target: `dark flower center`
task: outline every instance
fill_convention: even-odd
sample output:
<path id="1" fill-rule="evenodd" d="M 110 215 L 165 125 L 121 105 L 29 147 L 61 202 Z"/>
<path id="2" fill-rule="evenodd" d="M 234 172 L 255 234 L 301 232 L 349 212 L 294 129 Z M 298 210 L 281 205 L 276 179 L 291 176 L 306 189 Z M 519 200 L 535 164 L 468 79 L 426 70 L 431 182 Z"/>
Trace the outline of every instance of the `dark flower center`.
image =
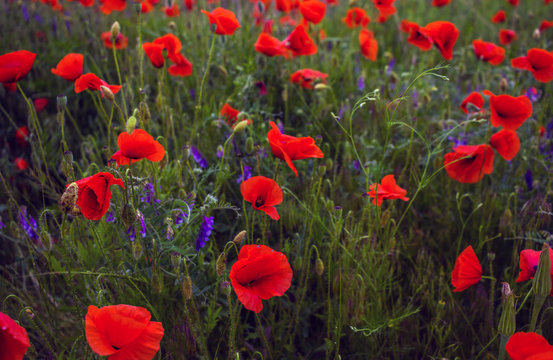
<path id="1" fill-rule="evenodd" d="M 258 197 L 257 199 L 256 197 L 255 205 L 256 207 L 260 207 L 264 205 L 264 201 L 266 200 L 263 199 Z"/>

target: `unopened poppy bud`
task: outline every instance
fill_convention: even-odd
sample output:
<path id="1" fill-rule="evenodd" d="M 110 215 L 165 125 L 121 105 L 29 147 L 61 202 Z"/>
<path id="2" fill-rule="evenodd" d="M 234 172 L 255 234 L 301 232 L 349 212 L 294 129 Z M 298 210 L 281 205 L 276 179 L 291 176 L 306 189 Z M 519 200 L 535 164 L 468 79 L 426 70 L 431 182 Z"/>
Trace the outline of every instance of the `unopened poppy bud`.
<path id="1" fill-rule="evenodd" d="M 314 86 L 314 90 L 319 91 L 325 90 L 329 88 L 330 87 L 326 84 L 322 83 L 318 83 Z"/>
<path id="2" fill-rule="evenodd" d="M 382 213 L 381 220 L 381 227 L 383 228 L 387 226 L 389 219 L 390 221 L 391 213 L 389 209 L 388 209 Z"/>
<path id="3" fill-rule="evenodd" d="M 143 125 L 146 126 L 147 126 L 151 117 L 151 116 L 148 105 L 147 104 L 145 101 L 141 101 L 139 104 L 139 108 L 138 108 L 140 116 L 140 119 Z"/>
<path id="4" fill-rule="evenodd" d="M 101 85 L 100 88 L 100 90 L 103 96 L 104 97 L 108 100 L 113 102 L 114 98 L 114 95 L 110 88 L 106 87 L 108 86 Z"/>
<path id="5" fill-rule="evenodd" d="M 320 276 L 323 274 L 324 270 L 324 265 L 323 261 L 319 258 L 317 258 L 315 266 L 315 270 L 317 275 Z"/>
<path id="6" fill-rule="evenodd" d="M 325 163 L 326 168 L 330 171 L 331 169 L 332 171 L 333 164 L 333 160 L 329 158 L 328 158 Z"/>
<path id="7" fill-rule="evenodd" d="M 130 116 L 127 121 L 126 126 L 127 133 L 132 133 L 136 126 L 137 121 L 136 117 L 132 116 Z"/>
<path id="8" fill-rule="evenodd" d="M 62 172 L 66 178 L 69 182 L 73 182 L 75 179 L 74 172 L 72 164 L 73 164 L 73 156 L 71 151 L 67 151 L 63 153 L 62 163 L 61 164 L 61 168 Z"/>
<path id="9" fill-rule="evenodd" d="M 254 144 L 253 139 L 252 137 L 248 137 L 246 140 L 245 148 L 247 153 L 252 153 L 254 149 Z"/>
<path id="10" fill-rule="evenodd" d="M 211 32 L 215 33 L 217 29 L 217 24 L 214 23 L 210 25 L 210 28 Z"/>
<path id="11" fill-rule="evenodd" d="M 181 255 L 178 253 L 174 252 L 171 256 L 171 262 L 176 273 L 180 272 L 179 271 L 181 259 Z"/>
<path id="12" fill-rule="evenodd" d="M 504 282 L 502 284 L 502 289 L 503 307 L 500 319 L 498 326 L 498 330 L 501 335 L 506 336 L 511 336 L 515 332 L 516 326 L 516 314 L 515 307 L 514 303 L 515 297 L 508 283 Z"/>
<path id="13" fill-rule="evenodd" d="M 319 173 L 320 175 L 324 175 L 326 173 L 326 169 L 327 170 L 325 165 L 321 165 L 318 167 Z"/>
<path id="14" fill-rule="evenodd" d="M 494 252 L 489 252 L 488 254 L 487 252 L 487 257 L 490 262 L 493 262 L 494 261 L 496 256 Z"/>
<path id="15" fill-rule="evenodd" d="M 151 279 L 151 283 L 152 287 L 157 293 L 161 293 L 163 290 L 163 277 L 159 271 L 152 271 L 153 274 Z"/>
<path id="16" fill-rule="evenodd" d="M 249 120 L 242 120 L 234 126 L 233 132 L 235 133 L 239 133 L 245 130 L 248 125 Z"/>
<path id="17" fill-rule="evenodd" d="M 182 289 L 183 295 L 186 300 L 190 300 L 192 297 L 192 281 L 190 277 L 191 276 L 185 276 L 183 280 Z"/>
<path id="18" fill-rule="evenodd" d="M 257 4 L 258 10 L 260 13 L 264 13 L 265 9 L 264 3 L 260 1 L 258 1 Z"/>
<path id="19" fill-rule="evenodd" d="M 512 213 L 510 209 L 506 209 L 500 218 L 499 225 L 499 229 L 501 233 L 505 233 L 509 228 L 511 225 L 512 217 Z"/>
<path id="20" fill-rule="evenodd" d="M 234 243 L 238 245 L 241 243 L 245 236 L 247 232 L 245 231 L 247 230 L 243 230 L 240 232 L 234 237 L 233 242 Z"/>
<path id="21" fill-rule="evenodd" d="M 551 266 L 550 249 L 545 243 L 544 246 L 540 254 L 538 267 L 536 271 L 535 276 L 533 280 L 533 287 L 535 295 L 545 297 L 549 295 L 551 291 L 552 286 L 551 277 Z"/>
<path id="22" fill-rule="evenodd" d="M 533 38 L 537 40 L 539 40 L 541 36 L 541 31 L 539 29 L 535 29 L 532 35 Z"/>
<path id="23" fill-rule="evenodd" d="M 33 311 L 31 309 L 27 308 L 26 310 L 25 308 L 25 311 L 27 314 L 31 319 L 35 317 L 33 316 L 35 316 Z"/>
<path id="24" fill-rule="evenodd" d="M 502 77 L 502 78 L 499 85 L 500 92 L 505 92 L 509 87 L 508 80 L 506 78 Z"/>
<path id="25" fill-rule="evenodd" d="M 132 204 L 133 203 L 128 203 L 123 206 L 121 217 L 122 221 L 125 227 L 128 228 L 134 223 L 137 218 L 137 213 Z"/>
<path id="26" fill-rule="evenodd" d="M 143 249 L 141 245 L 139 240 L 138 239 L 133 242 L 132 243 L 132 252 L 133 258 L 137 261 L 141 258 L 143 251 Z"/>
<path id="27" fill-rule="evenodd" d="M 140 2 L 136 2 L 132 5 L 134 5 L 134 8 L 137 14 L 140 13 L 141 13 L 142 7 L 142 3 Z"/>
<path id="28" fill-rule="evenodd" d="M 117 20 L 112 24 L 111 29 L 111 35 L 112 39 L 116 39 L 120 33 L 120 25 Z"/>
<path id="29" fill-rule="evenodd" d="M 220 285 L 222 292 L 226 295 L 230 295 L 232 288 L 231 290 L 231 286 L 230 282 L 226 281 L 222 281 Z"/>
<path id="30" fill-rule="evenodd" d="M 76 202 L 78 198 L 78 187 L 77 183 L 73 182 L 66 188 L 65 192 L 61 196 L 59 204 L 62 211 L 67 214 L 73 214 L 76 206 Z"/>
<path id="31" fill-rule="evenodd" d="M 225 270 L 227 262 L 227 256 L 225 252 L 222 252 L 219 256 L 216 263 L 216 269 L 218 276 L 222 276 Z"/>
<path id="32" fill-rule="evenodd" d="M 288 94 L 286 89 L 282 91 L 281 96 L 283 101 L 286 102 L 287 100 Z"/>
<path id="33" fill-rule="evenodd" d="M 56 100 L 57 102 L 57 108 L 58 112 L 63 112 L 67 104 L 67 98 L 65 95 L 61 94 L 59 95 L 58 95 Z"/>
<path id="34" fill-rule="evenodd" d="M 46 228 L 47 227 L 41 227 L 40 232 L 40 240 L 46 249 L 49 251 L 52 249 L 51 242 L 51 237 L 49 233 Z"/>
<path id="35" fill-rule="evenodd" d="M 172 31 L 176 31 L 177 30 L 177 26 L 175 22 L 171 21 L 172 22 L 169 22 L 168 26 Z"/>

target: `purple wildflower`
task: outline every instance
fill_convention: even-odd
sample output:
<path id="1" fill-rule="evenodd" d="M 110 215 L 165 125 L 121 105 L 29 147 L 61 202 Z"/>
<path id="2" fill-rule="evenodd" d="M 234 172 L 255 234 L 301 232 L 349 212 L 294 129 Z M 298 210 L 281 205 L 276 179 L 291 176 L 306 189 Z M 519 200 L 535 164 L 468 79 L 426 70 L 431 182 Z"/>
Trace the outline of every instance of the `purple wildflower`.
<path id="1" fill-rule="evenodd" d="M 114 211 L 113 213 L 113 211 L 109 211 L 105 221 L 107 222 L 105 223 L 110 223 L 115 221 Z"/>
<path id="2" fill-rule="evenodd" d="M 140 221 L 141 227 L 140 233 L 141 233 L 142 238 L 145 238 L 146 236 L 146 228 L 143 214 L 139 211 L 137 211 L 137 216 Z"/>
<path id="3" fill-rule="evenodd" d="M 198 236 L 196 240 L 196 250 L 197 252 L 206 245 L 207 242 L 213 230 L 214 221 L 214 217 L 212 216 L 206 217 L 208 216 L 204 216 L 203 219 Z"/>
<path id="4" fill-rule="evenodd" d="M 413 90 L 412 99 L 413 97 L 413 105 L 414 109 L 417 109 L 419 105 L 418 100 L 419 93 L 415 90 Z"/>
<path id="5" fill-rule="evenodd" d="M 22 3 L 21 8 L 23 17 L 26 22 L 27 22 L 31 19 L 30 18 L 27 7 L 23 4 Z"/>
<path id="6" fill-rule="evenodd" d="M 365 88 L 365 80 L 364 76 L 360 76 L 357 83 L 358 89 L 358 90 L 362 92 Z"/>
<path id="7" fill-rule="evenodd" d="M 153 184 L 150 182 L 149 182 L 144 185 L 141 197 L 140 196 L 140 201 L 144 203 L 145 202 L 151 204 L 153 199 Z"/>
<path id="8" fill-rule="evenodd" d="M 190 96 L 192 100 L 195 100 L 195 91 L 192 87 L 189 92 Z"/>
<path id="9" fill-rule="evenodd" d="M 222 145 L 218 145 L 216 154 L 217 158 L 222 158 L 223 154 L 223 147 Z"/>
<path id="10" fill-rule="evenodd" d="M 0 219 L 0 229 L 7 227 L 6 226 Z"/>
<path id="11" fill-rule="evenodd" d="M 386 68 L 386 75 L 388 75 L 389 76 L 393 70 L 395 63 L 395 58 L 392 58 L 388 64 Z"/>
<path id="12" fill-rule="evenodd" d="M 242 174 L 239 175 L 236 181 L 239 184 L 248 179 L 252 176 L 252 167 L 248 166 L 249 165 L 244 165 L 243 170 L 244 177 Z"/>
<path id="13" fill-rule="evenodd" d="M 195 146 L 191 145 L 190 148 L 190 153 L 192 154 L 193 158 L 198 165 L 203 168 L 207 168 L 208 166 L 207 160 L 205 159 L 201 153 Z"/>
<path id="14" fill-rule="evenodd" d="M 525 94 L 526 96 L 532 103 L 538 101 L 541 95 L 541 92 L 537 92 L 539 91 L 534 87 L 530 87 L 526 92 Z"/>
<path id="15" fill-rule="evenodd" d="M 265 83 L 262 81 L 260 81 L 255 84 L 259 91 L 259 95 L 262 96 L 263 96 L 267 95 L 267 91 Z"/>
<path id="16" fill-rule="evenodd" d="M 533 189 L 533 175 L 531 170 L 530 169 L 525 173 L 524 177 L 527 185 L 527 187 L 529 191 Z"/>
<path id="17" fill-rule="evenodd" d="M 43 20 L 41 16 L 37 13 L 35 13 L 34 16 L 35 21 L 36 21 L 40 24 L 44 23 L 43 22 Z"/>
<path id="18" fill-rule="evenodd" d="M 38 228 L 35 219 L 31 216 L 27 214 L 27 211 L 25 207 L 21 207 L 21 211 L 19 213 L 19 220 L 20 224 L 30 239 L 36 240 L 40 239 L 39 238 L 37 231 Z"/>
<path id="19" fill-rule="evenodd" d="M 130 241 L 134 242 L 134 241 L 136 238 L 136 234 L 134 226 L 134 224 L 133 224 L 131 225 L 130 225 L 126 232 L 129 235 Z"/>

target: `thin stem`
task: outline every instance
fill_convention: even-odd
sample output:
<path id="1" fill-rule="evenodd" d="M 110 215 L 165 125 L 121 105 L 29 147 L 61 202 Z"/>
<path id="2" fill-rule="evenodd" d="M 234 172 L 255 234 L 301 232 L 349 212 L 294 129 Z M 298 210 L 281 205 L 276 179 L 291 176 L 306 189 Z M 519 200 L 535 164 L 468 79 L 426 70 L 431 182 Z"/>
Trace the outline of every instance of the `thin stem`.
<path id="1" fill-rule="evenodd" d="M 116 54 L 115 39 L 112 38 L 112 50 L 117 73 L 119 82 L 120 85 L 123 86 L 123 84 L 117 58 Z M 124 114 L 123 118 L 124 118 L 126 122 L 126 111 L 127 109 L 125 97 L 123 89 L 122 89 L 121 93 L 124 111 L 124 112 L 121 113 Z"/>
<path id="2" fill-rule="evenodd" d="M 256 312 L 255 316 L 258 324 L 262 339 L 266 348 L 269 360 L 270 359 L 272 359 L 272 352 L 269 344 L 267 339 L 265 335 L 264 329 L 262 325 L 259 317 L 257 313 Z"/>
<path id="3" fill-rule="evenodd" d="M 201 108 L 202 102 L 203 91 L 208 75 L 214 49 L 215 37 L 215 33 L 211 34 L 212 39 L 205 71 L 200 86 L 197 105 L 196 105 L 194 117 L 194 129 L 197 135 L 198 134 L 197 130 L 197 126 L 198 118 Z"/>

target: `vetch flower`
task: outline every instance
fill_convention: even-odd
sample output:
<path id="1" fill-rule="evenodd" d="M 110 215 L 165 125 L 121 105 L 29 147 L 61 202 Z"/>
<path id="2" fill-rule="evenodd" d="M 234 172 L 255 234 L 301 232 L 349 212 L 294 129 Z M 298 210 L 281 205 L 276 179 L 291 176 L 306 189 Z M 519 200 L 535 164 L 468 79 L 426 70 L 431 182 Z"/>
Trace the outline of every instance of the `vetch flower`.
<path id="1" fill-rule="evenodd" d="M 78 53 L 69 53 L 62 58 L 58 63 L 56 67 L 51 69 L 52 73 L 61 77 L 69 81 L 74 81 L 82 75 L 83 71 L 83 55 Z"/>
<path id="2" fill-rule="evenodd" d="M 472 247 L 470 245 L 464 250 L 463 250 L 456 260 L 451 276 L 452 285 L 455 287 L 454 292 L 460 292 L 465 290 L 471 286 L 477 283 L 481 280 L 482 272 L 482 267 Z"/>
<path id="3" fill-rule="evenodd" d="M 111 195 L 110 185 L 118 185 L 124 188 L 123 180 L 114 177 L 111 173 L 105 172 L 101 172 L 94 175 L 76 181 L 78 188 L 78 196 L 76 204 L 85 218 L 92 220 L 98 220 L 102 218 L 104 214 L 108 211 L 112 194 Z"/>
<path id="4" fill-rule="evenodd" d="M 397 185 L 393 174 L 390 174 L 383 177 L 381 184 L 373 183 L 369 188 L 370 190 L 367 194 L 373 199 L 372 203 L 380 207 L 384 199 L 399 199 L 408 202 L 409 198 L 405 196 L 407 192 L 406 190 Z"/>
<path id="5" fill-rule="evenodd" d="M 273 128 L 268 132 L 267 136 L 273 155 L 278 158 L 284 160 L 287 164 L 294 172 L 297 177 L 298 173 L 293 163 L 294 160 L 299 160 L 309 158 L 323 158 L 324 155 L 320 149 L 315 143 L 314 139 L 310 137 L 295 137 L 283 134 L 281 132 L 275 123 L 271 121 L 269 125 Z"/>
<path id="6" fill-rule="evenodd" d="M 485 174 L 491 174 L 493 171 L 493 166 L 494 154 L 493 149 L 488 145 L 483 144 L 479 145 L 460 145 L 453 148 L 453 152 L 445 154 L 444 161 L 445 170 L 451 178 L 462 183 L 475 183 L 481 180 Z"/>
<path id="7" fill-rule="evenodd" d="M 85 328 L 86 338 L 92 350 L 100 356 L 109 356 L 107 360 L 124 360 L 128 359 L 139 360 L 152 360 L 158 351 L 160 342 L 164 334 L 162 323 L 150 321 L 151 317 L 150 312 L 144 308 L 135 306 L 121 304 L 98 308 L 90 304 L 85 320 Z"/>
<path id="8" fill-rule="evenodd" d="M 38 232 L 38 226 L 36 220 L 32 216 L 27 214 L 26 207 L 22 206 L 18 214 L 19 222 L 21 226 L 29 238 L 35 241 L 39 239 Z"/>
<path id="9" fill-rule="evenodd" d="M 0 312 L 0 343 L 1 349 L 0 356 L 0 360 L 22 360 L 25 354 L 30 346 L 30 342 L 26 330 L 14 321 L 14 320 L 4 313 Z"/>
<path id="10" fill-rule="evenodd" d="M 253 208 L 264 212 L 274 220 L 279 220 L 279 214 L 274 206 L 280 204 L 283 199 L 283 194 L 279 185 L 272 179 L 262 176 L 255 176 L 243 181 L 240 186 L 240 190 L 244 200 L 251 203 Z"/>
<path id="11" fill-rule="evenodd" d="M 203 219 L 202 223 L 200 227 L 200 230 L 196 239 L 195 247 L 197 252 L 206 245 L 209 240 L 209 236 L 212 234 L 214 222 L 214 217 L 212 216 L 204 216 Z"/>
<path id="12" fill-rule="evenodd" d="M 162 160 L 165 155 L 165 150 L 162 145 L 143 129 L 136 129 L 130 134 L 123 132 L 118 136 L 118 145 L 120 150 L 114 153 L 111 158 L 112 159 L 116 160 L 118 166 L 123 165 L 129 165 L 142 159 L 145 158 L 153 162 L 158 162 Z"/>
<path id="13" fill-rule="evenodd" d="M 198 148 L 193 145 L 191 145 L 190 148 L 190 152 L 194 160 L 199 166 L 203 168 L 207 168 L 208 166 L 208 162 L 199 150 Z"/>
<path id="14" fill-rule="evenodd" d="M 219 7 L 215 9 L 210 13 L 204 10 L 200 10 L 208 17 L 210 24 L 216 24 L 215 34 L 222 35 L 233 35 L 236 29 L 240 28 L 241 26 L 233 12 L 223 8 Z"/>
<path id="15" fill-rule="evenodd" d="M 292 270 L 285 255 L 270 248 L 264 245 L 243 245 L 240 250 L 237 261 L 232 265 L 229 276 L 231 281 L 232 286 L 239 300 L 246 309 L 259 313 L 263 307 L 262 300 L 266 300 L 274 296 L 281 296 L 289 289 L 293 275 Z"/>

